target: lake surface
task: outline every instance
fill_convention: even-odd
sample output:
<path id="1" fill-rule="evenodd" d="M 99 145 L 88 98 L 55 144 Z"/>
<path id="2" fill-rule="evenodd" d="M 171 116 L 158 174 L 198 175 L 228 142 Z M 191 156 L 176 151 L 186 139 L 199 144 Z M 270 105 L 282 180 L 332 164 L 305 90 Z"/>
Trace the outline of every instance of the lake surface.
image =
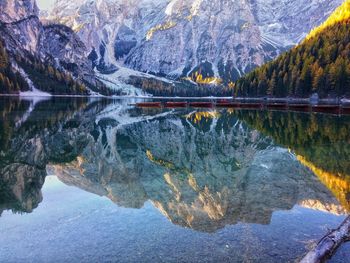
<path id="1" fill-rule="evenodd" d="M 138 109 L 131 105 L 137 100 L 113 100 L 56 98 L 49 100 L 20 100 L 13 98 L 2 98 L 0 105 L 0 262 L 296 262 L 330 230 L 341 224 L 350 210 L 350 116 L 345 116 L 271 111 L 183 109 L 179 110 Z M 344 245 L 330 262 L 350 262 L 350 245 Z"/>

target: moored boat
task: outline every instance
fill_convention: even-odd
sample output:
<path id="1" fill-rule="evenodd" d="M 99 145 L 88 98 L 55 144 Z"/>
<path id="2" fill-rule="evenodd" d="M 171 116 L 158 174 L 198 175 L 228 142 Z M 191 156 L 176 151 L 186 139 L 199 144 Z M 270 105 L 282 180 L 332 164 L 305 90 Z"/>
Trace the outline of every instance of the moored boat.
<path id="1" fill-rule="evenodd" d="M 199 108 L 213 108 L 215 106 L 214 103 L 210 102 L 190 102 L 189 105 L 190 107 Z"/>
<path id="2" fill-rule="evenodd" d="M 218 102 L 216 105 L 216 107 L 221 108 L 239 108 L 241 104 L 240 103 L 230 102 Z"/>
<path id="3" fill-rule="evenodd" d="M 331 113 L 340 114 L 341 110 L 340 106 L 338 105 L 316 105 L 312 106 L 312 111 L 316 112 L 327 113 Z"/>
<path id="4" fill-rule="evenodd" d="M 136 106 L 140 108 L 161 108 L 162 106 L 161 102 L 143 102 L 141 103 L 137 103 Z"/>
<path id="5" fill-rule="evenodd" d="M 285 103 L 269 103 L 266 105 L 268 109 L 287 109 L 288 105 Z"/>
<path id="6" fill-rule="evenodd" d="M 188 103 L 186 102 L 166 102 L 164 105 L 165 108 L 186 108 L 188 105 Z"/>
<path id="7" fill-rule="evenodd" d="M 308 104 L 290 104 L 289 103 L 288 108 L 292 110 L 303 111 L 309 111 L 310 109 L 310 105 Z"/>

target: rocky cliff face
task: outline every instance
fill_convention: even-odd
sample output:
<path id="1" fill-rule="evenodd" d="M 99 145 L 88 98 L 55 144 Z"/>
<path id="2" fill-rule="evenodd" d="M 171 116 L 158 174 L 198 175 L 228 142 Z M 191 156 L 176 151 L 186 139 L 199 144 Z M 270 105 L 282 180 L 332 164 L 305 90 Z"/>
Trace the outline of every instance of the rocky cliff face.
<path id="1" fill-rule="evenodd" d="M 218 82 L 221 78 L 226 82 L 230 82 L 255 67 L 275 57 L 281 52 L 296 44 L 314 27 L 321 23 L 343 1 L 339 0 L 327 0 L 323 1 L 315 0 L 280 0 L 276 1 L 250 0 L 229 1 L 225 0 L 149 0 L 135 1 L 113 0 L 82 0 L 71 2 L 58 0 L 49 15 L 49 19 L 61 22 L 71 27 L 77 32 L 90 51 L 94 53 L 93 59 L 101 71 L 112 70 L 118 63 L 137 70 L 172 77 L 187 77 L 202 82 Z"/>
<path id="2" fill-rule="evenodd" d="M 63 25 L 53 24 L 43 25 L 43 30 L 39 37 L 38 51 L 43 60 L 47 61 L 48 60 L 55 64 L 57 67 L 61 67 L 73 73 L 74 76 L 86 80 L 90 83 L 94 83 L 94 74 L 92 70 L 92 63 L 86 58 L 87 50 L 84 44 L 80 39 L 70 28 Z"/>
<path id="3" fill-rule="evenodd" d="M 13 0 L 9 1 L 1 0 L 0 3 L 1 11 L 0 17 L 1 33 L 1 37 L 5 42 L 8 49 L 14 52 L 20 52 L 25 50 L 33 54 L 37 52 L 38 43 L 39 35 L 41 34 L 42 30 L 41 24 L 37 16 L 38 12 L 38 9 L 35 1 L 15 1 Z"/>
<path id="4" fill-rule="evenodd" d="M 19 56 L 26 58 L 28 54 L 40 59 L 44 64 L 49 64 L 62 71 L 71 72 L 76 79 L 87 82 L 96 86 L 91 61 L 87 60 L 88 51 L 77 35 L 68 27 L 55 24 L 43 25 L 39 18 L 39 11 L 34 0 L 15 1 L 13 0 L 0 0 L 0 6 L 1 10 L 0 17 L 0 36 L 5 45 L 7 50 L 12 57 Z M 21 72 L 22 76 L 27 79 L 25 72 L 13 59 L 12 62 L 14 70 Z M 31 88 L 35 88 L 32 82 L 29 80 Z"/>
<path id="5" fill-rule="evenodd" d="M 31 16 L 37 16 L 39 10 L 36 4 L 36 0 L 26 0 L 22 1 L 12 0 L 1 0 L 0 3 L 1 10 L 0 15 L 0 20 L 5 23 L 8 23 L 17 22 L 21 20 L 26 19 Z"/>

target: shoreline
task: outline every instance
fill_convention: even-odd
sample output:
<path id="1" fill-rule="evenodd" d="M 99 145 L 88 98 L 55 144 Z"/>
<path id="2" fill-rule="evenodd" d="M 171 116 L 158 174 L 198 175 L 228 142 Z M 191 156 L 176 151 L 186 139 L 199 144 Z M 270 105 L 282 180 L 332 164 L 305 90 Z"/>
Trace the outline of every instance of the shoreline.
<path id="1" fill-rule="evenodd" d="M 113 99 L 138 99 L 177 100 L 226 100 L 232 102 L 245 102 L 249 103 L 251 102 L 268 104 L 269 103 L 286 103 L 290 104 L 297 103 L 295 104 L 303 103 L 311 105 L 343 105 L 350 104 L 350 98 L 340 99 L 339 98 L 321 99 L 313 103 L 309 98 L 269 98 L 261 97 L 263 98 L 251 97 L 236 97 L 238 98 L 230 97 L 219 97 L 215 96 L 195 97 L 182 97 L 160 96 L 138 96 L 134 95 L 128 96 L 129 95 L 117 96 L 91 95 L 55 95 L 35 94 L 31 95 L 11 94 L 0 94 L 0 98 L 3 97 L 12 97 L 25 99 L 29 98 L 90 98 Z"/>

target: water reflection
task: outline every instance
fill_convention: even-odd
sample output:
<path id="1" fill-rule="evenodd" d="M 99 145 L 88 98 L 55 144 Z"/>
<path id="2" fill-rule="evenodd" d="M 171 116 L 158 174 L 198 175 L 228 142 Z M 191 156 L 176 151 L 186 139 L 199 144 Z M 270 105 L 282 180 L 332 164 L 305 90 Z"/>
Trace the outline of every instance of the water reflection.
<path id="1" fill-rule="evenodd" d="M 293 113 L 245 111 L 203 111 L 191 110 L 167 111 L 134 109 L 127 101 L 97 101 L 57 99 L 52 101 L 38 102 L 33 110 L 28 102 L 9 100 L 1 104 L 0 139 L 2 144 L 0 163 L 0 211 L 11 209 L 16 212 L 32 212 L 42 200 L 41 190 L 46 174 L 54 174 L 64 183 L 101 196 L 105 196 L 120 206 L 131 208 L 141 208 L 148 200 L 174 224 L 204 232 L 214 232 L 223 227 L 241 222 L 263 224 L 269 224 L 274 211 L 292 209 L 296 204 L 309 208 L 344 215 L 349 209 L 349 150 L 350 140 L 347 132 L 350 128 L 349 117 L 339 117 Z"/>

